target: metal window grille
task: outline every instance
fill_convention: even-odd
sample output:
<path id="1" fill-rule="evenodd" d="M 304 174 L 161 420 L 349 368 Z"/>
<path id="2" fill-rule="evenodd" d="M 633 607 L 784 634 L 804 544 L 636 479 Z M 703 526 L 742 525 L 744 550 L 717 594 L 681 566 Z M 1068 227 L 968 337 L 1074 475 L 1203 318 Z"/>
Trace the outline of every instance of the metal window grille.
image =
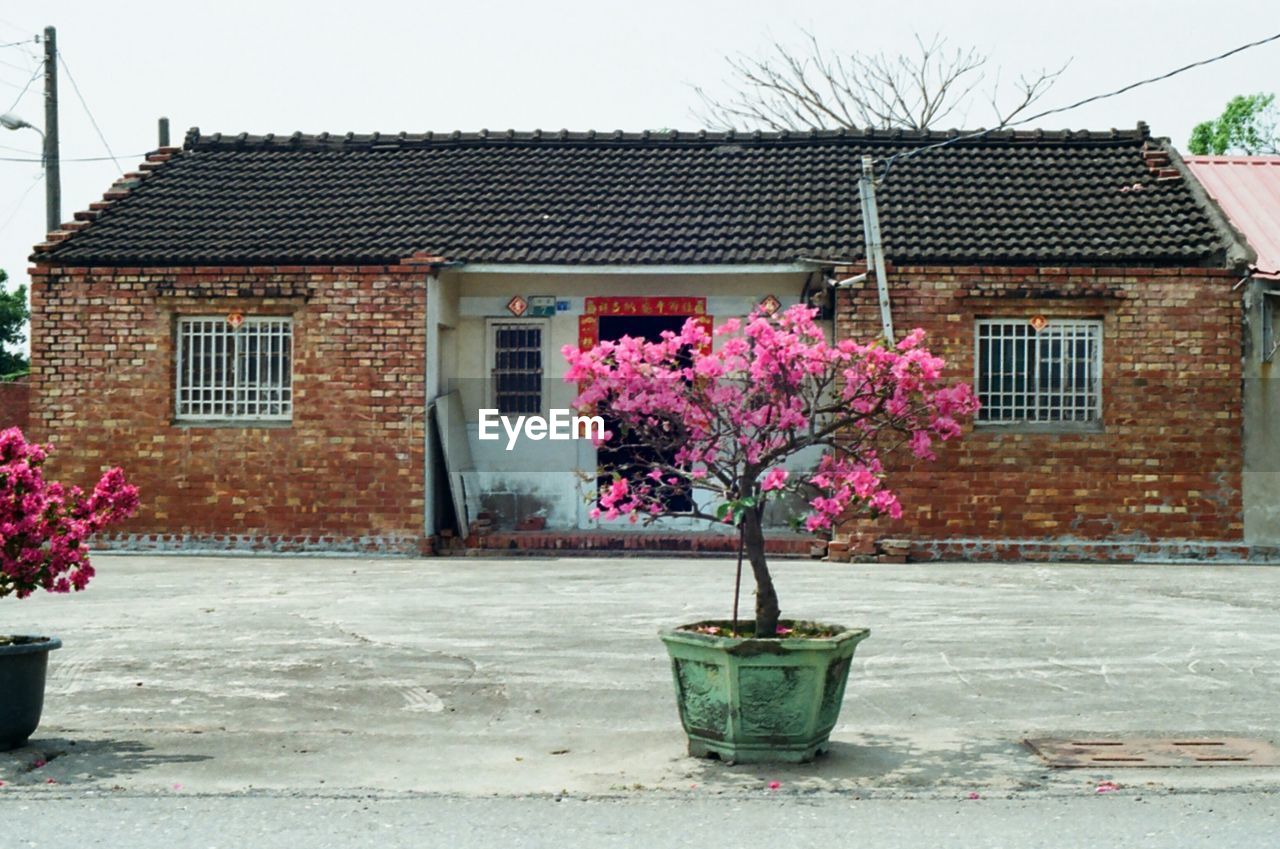
<path id="1" fill-rule="evenodd" d="M 180 318 L 178 325 L 176 401 L 176 417 L 180 419 L 255 420 L 290 420 L 292 416 L 292 319 L 285 317 L 247 317 L 237 329 L 222 317 Z"/>
<path id="2" fill-rule="evenodd" d="M 1101 322 L 1094 320 L 1052 320 L 1039 332 L 1025 319 L 981 319 L 976 326 L 975 386 L 982 406 L 977 421 L 985 423 L 1026 423 L 1095 422 L 1101 420 Z"/>
<path id="3" fill-rule="evenodd" d="M 491 375 L 494 388 L 495 404 L 500 414 L 540 413 L 542 408 L 543 352 L 543 326 L 535 323 L 502 323 L 493 325 L 493 345 L 494 361 Z"/>

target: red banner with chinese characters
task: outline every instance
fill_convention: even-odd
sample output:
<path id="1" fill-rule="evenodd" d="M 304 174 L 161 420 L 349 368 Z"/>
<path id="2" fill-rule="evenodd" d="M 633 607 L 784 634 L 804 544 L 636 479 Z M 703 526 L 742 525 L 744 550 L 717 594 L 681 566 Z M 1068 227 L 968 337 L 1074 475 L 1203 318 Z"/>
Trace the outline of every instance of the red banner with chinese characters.
<path id="1" fill-rule="evenodd" d="M 598 317 L 618 315 L 639 316 L 676 316 L 695 317 L 710 332 L 712 328 L 712 318 L 706 314 L 706 297 L 673 296 L 669 297 L 586 297 L 584 304 L 584 313 L 579 319 L 579 348 L 588 351 L 599 342 L 599 324 Z"/>

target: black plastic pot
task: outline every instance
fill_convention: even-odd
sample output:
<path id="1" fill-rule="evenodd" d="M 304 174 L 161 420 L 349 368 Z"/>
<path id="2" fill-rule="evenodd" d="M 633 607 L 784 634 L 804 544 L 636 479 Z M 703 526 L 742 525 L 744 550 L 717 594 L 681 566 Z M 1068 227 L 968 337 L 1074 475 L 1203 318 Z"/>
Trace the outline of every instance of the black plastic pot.
<path id="1" fill-rule="evenodd" d="M 22 747 L 37 727 L 42 713 L 48 657 L 49 652 L 61 647 L 60 639 L 51 637 L 14 636 L 5 638 L 8 642 L 0 642 L 0 752 Z"/>

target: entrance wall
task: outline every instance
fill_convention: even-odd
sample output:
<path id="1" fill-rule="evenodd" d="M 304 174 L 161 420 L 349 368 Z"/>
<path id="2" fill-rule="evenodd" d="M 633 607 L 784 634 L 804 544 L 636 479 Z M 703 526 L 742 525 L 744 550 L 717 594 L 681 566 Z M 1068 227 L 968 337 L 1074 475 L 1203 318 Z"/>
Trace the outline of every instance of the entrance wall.
<path id="1" fill-rule="evenodd" d="M 543 517 L 548 528 L 636 530 L 627 523 L 597 523 L 588 516 L 596 466 L 596 449 L 587 441 L 520 441 L 515 450 L 506 451 L 506 440 L 480 441 L 477 412 L 483 407 L 493 407 L 493 324 L 523 321 L 543 327 L 544 376 L 542 382 L 542 410 L 571 407 L 577 389 L 562 380 L 566 369 L 560 348 L 585 342 L 582 320 L 629 299 L 660 299 L 678 313 L 689 304 L 675 303 L 686 297 L 705 304 L 706 315 L 718 322 L 731 317 L 744 317 L 763 299 L 772 293 L 785 307 L 797 303 L 807 277 L 807 273 L 681 274 L 608 273 L 532 274 L 471 273 L 459 271 L 445 274 L 457 277 L 458 322 L 449 351 L 441 351 L 442 361 L 457 363 L 457 369 L 445 377 L 446 388 L 461 392 L 475 470 L 466 475 L 468 502 L 473 512 L 489 512 L 498 528 L 510 528 L 529 517 Z M 513 316 L 506 305 L 515 297 L 552 296 L 558 306 L 550 317 Z M 705 529 L 705 523 L 663 522 L 661 530 Z"/>

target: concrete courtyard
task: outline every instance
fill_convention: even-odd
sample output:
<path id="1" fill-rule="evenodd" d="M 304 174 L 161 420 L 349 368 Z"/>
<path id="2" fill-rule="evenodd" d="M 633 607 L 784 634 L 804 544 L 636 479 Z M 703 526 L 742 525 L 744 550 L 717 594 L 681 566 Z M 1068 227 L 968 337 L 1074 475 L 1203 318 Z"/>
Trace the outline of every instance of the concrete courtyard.
<path id="1" fill-rule="evenodd" d="M 1261 567 L 1042 565 L 856 565 L 780 560 L 774 565 L 785 615 L 871 627 L 873 636 L 859 647 L 832 753 L 809 767 L 730 767 L 686 758 L 664 649 L 654 634 L 659 626 L 728 614 L 734 562 L 714 559 L 385 559 L 102 556 L 96 582 L 83 594 L 5 603 L 3 631 L 57 634 L 66 646 L 52 655 L 44 719 L 29 748 L 0 755 L 0 776 L 7 796 L 112 791 L 125 794 L 342 793 L 610 797 L 650 794 L 757 794 L 775 780 L 784 793 L 836 793 L 865 799 L 1078 796 L 1111 779 L 1125 792 L 1271 791 L 1280 786 L 1280 769 L 1261 767 L 1051 770 L 1020 744 L 1023 737 L 1067 735 L 1227 735 L 1278 739 L 1275 695 L 1280 686 L 1280 569 Z"/>

